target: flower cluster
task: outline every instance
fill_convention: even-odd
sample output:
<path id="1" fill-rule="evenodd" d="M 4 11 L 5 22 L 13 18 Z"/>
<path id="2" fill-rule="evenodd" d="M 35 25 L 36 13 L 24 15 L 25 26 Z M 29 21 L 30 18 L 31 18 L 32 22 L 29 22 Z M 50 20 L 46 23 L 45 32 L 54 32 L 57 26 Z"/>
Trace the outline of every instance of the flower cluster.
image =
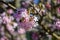
<path id="1" fill-rule="evenodd" d="M 51 4 L 51 0 L 22 0 L 24 1 L 21 0 L 21 5 L 20 3 L 21 7 L 16 9 L 16 11 L 12 8 L 11 8 L 8 6 L 4 4 L 2 6 L 4 7 L 0 7 L 0 33 L 1 37 L 0 35 L 0 40 L 30 40 L 27 38 L 29 37 L 30 39 L 31 40 L 40 40 L 40 39 L 44 40 L 46 37 L 46 36 L 50 39 L 48 40 L 53 39 L 51 37 L 53 36 L 49 35 L 50 33 L 50 31 L 55 32 L 55 30 L 58 31 L 56 30 L 60 30 L 60 18 L 59 20 L 60 16 L 57 15 L 60 15 L 59 12 L 60 14 L 60 7 L 57 7 L 56 10 L 54 8 L 51 7 L 56 5 L 56 1 L 58 5 L 59 3 L 60 5 L 60 1 L 59 0 L 55 1 L 52 0 L 52 2 Z M 49 34 L 47 32 L 48 30 Z M 50 9 L 52 8 L 52 10 Z M 29 36 L 27 35 L 31 35 Z M 49 30 L 50 29 L 52 30 Z"/>

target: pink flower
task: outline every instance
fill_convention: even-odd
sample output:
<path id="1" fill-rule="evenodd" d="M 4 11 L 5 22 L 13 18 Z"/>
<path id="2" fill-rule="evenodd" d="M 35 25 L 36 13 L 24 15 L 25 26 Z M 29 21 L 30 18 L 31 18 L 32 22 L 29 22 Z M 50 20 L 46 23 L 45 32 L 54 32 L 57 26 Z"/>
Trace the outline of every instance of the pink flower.
<path id="1" fill-rule="evenodd" d="M 19 28 L 18 31 L 19 34 L 25 34 L 25 29 L 23 28 Z"/>
<path id="2" fill-rule="evenodd" d="M 29 19 L 31 20 L 24 19 L 24 21 L 20 22 L 19 21 L 19 26 L 26 29 L 27 30 L 33 27 L 34 27 L 35 22 L 34 19 Z"/>
<path id="3" fill-rule="evenodd" d="M 8 31 L 12 34 L 14 33 L 14 29 L 12 25 L 10 24 L 6 24 L 6 27 Z"/>
<path id="4" fill-rule="evenodd" d="M 57 3 L 60 4 L 60 0 L 57 0 Z"/>
<path id="5" fill-rule="evenodd" d="M 57 21 L 56 24 L 57 29 L 60 29 L 60 21 Z"/>
<path id="6" fill-rule="evenodd" d="M 52 6 L 48 3 L 47 2 L 46 6 L 49 10 L 51 7 Z"/>
<path id="7" fill-rule="evenodd" d="M 9 9 L 8 8 L 7 13 L 11 14 L 15 12 L 11 9 Z"/>
<path id="8" fill-rule="evenodd" d="M 11 21 L 12 20 L 7 17 L 9 16 L 4 16 L 3 19 L 4 22 L 2 23 L 10 23 Z"/>
<path id="9" fill-rule="evenodd" d="M 58 9 L 57 7 L 57 12 L 60 13 L 60 6 Z"/>
<path id="10" fill-rule="evenodd" d="M 4 36 L 4 38 L 3 36 L 0 40 L 8 40 L 8 38 Z"/>

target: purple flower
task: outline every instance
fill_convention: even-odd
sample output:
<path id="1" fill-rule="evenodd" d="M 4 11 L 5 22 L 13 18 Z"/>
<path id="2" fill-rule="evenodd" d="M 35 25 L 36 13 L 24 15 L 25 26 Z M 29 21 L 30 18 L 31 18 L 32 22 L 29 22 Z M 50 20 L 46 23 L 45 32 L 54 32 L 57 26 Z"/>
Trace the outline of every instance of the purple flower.
<path id="1" fill-rule="evenodd" d="M 38 35 L 39 37 L 38 33 L 34 33 L 36 32 L 32 33 L 32 39 L 34 40 L 38 40 Z"/>
<path id="2" fill-rule="evenodd" d="M 16 21 L 18 21 L 24 17 L 25 18 L 29 17 L 28 16 L 27 11 L 27 9 L 23 8 L 20 9 L 19 10 L 18 8 L 17 13 L 14 14 L 14 16 L 16 19 Z"/>
<path id="3" fill-rule="evenodd" d="M 24 1 L 21 3 L 22 7 L 27 8 L 28 7 L 30 2 L 26 1 Z"/>
<path id="4" fill-rule="evenodd" d="M 23 8 L 20 9 L 18 9 L 17 13 L 14 15 L 16 19 L 16 21 L 17 21 L 19 26 L 26 29 L 29 29 L 33 27 L 35 22 L 32 16 L 31 18 L 30 15 L 28 15 L 27 9 Z"/>
<path id="5" fill-rule="evenodd" d="M 54 24 L 51 25 L 53 31 L 54 28 L 55 29 L 60 30 L 60 19 L 55 19 L 56 23 L 55 21 Z"/>

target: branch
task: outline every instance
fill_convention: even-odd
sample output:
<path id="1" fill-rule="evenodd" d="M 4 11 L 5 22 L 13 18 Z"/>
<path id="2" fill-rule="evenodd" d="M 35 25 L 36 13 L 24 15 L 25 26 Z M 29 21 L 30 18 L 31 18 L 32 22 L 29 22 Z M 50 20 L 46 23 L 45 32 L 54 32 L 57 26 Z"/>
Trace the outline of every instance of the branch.
<path id="1" fill-rule="evenodd" d="M 16 9 L 17 8 L 12 5 L 3 1 L 0 1 L 2 3 L 7 5 L 12 8 L 16 10 Z"/>

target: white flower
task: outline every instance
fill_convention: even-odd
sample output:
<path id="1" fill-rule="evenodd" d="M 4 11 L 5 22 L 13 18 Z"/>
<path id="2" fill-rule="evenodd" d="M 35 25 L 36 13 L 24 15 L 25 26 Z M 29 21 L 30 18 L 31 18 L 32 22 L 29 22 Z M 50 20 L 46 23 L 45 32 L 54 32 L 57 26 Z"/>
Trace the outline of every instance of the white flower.
<path id="1" fill-rule="evenodd" d="M 37 21 L 34 25 L 34 27 L 37 27 L 38 25 Z"/>
<path id="2" fill-rule="evenodd" d="M 44 13 L 46 12 L 45 9 L 40 10 Z"/>
<path id="3" fill-rule="evenodd" d="M 38 21 L 38 17 L 34 16 L 34 21 Z"/>
<path id="4" fill-rule="evenodd" d="M 14 17 L 12 16 L 9 17 L 11 18 L 9 19 L 14 20 Z"/>
<path id="5" fill-rule="evenodd" d="M 15 29 L 18 25 L 18 24 L 14 22 L 13 25 Z"/>

